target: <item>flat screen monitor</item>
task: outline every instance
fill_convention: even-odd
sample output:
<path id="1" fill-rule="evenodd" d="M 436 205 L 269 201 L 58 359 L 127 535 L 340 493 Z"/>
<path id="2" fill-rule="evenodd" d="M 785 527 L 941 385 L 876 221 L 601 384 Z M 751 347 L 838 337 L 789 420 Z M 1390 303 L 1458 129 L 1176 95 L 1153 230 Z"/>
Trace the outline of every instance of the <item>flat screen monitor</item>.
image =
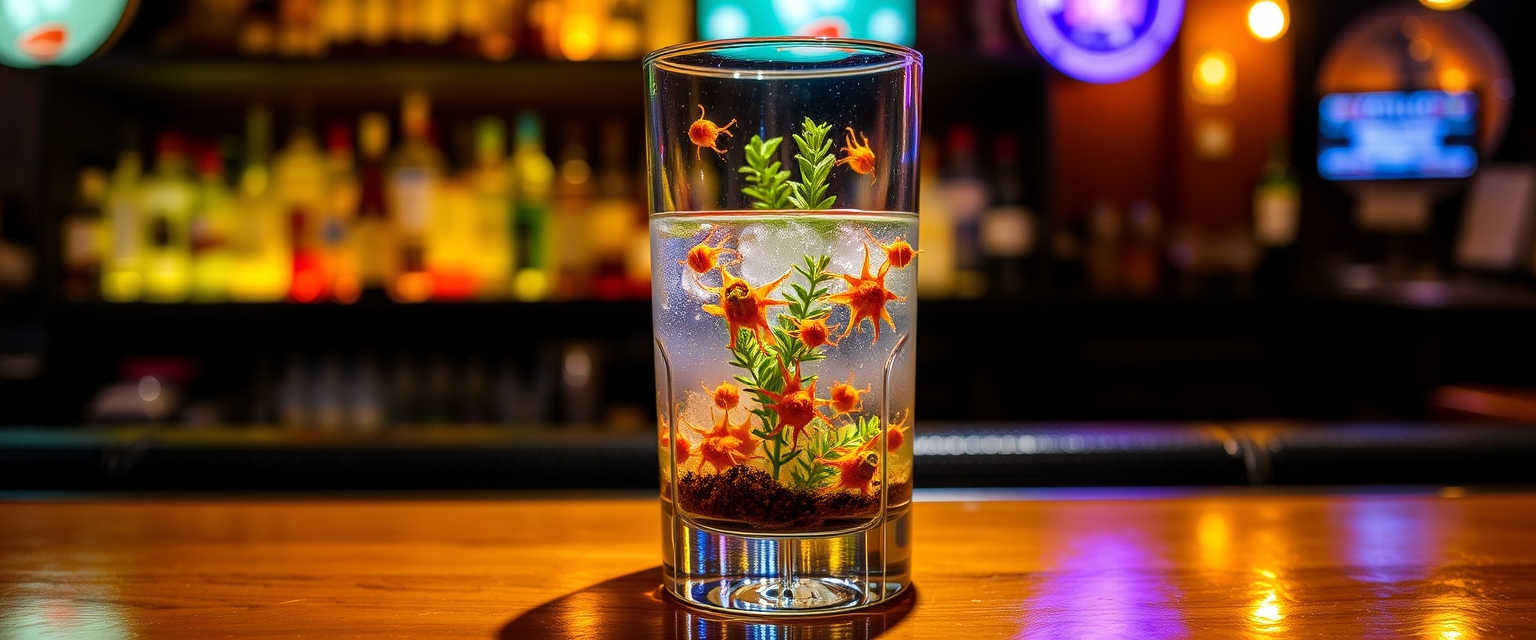
<path id="1" fill-rule="evenodd" d="M 1324 179 L 1339 181 L 1350 181 L 1466 178 L 1473 174 L 1478 165 L 1477 140 L 1477 97 L 1474 93 L 1426 90 L 1409 92 L 1339 93 L 1326 95 L 1320 102 L 1318 172 Z"/>
<path id="2" fill-rule="evenodd" d="M 708 40 L 750 37 L 781 36 L 817 36 L 870 39 L 911 46 L 915 38 L 915 0 L 697 0 L 697 14 L 699 33 Z"/>

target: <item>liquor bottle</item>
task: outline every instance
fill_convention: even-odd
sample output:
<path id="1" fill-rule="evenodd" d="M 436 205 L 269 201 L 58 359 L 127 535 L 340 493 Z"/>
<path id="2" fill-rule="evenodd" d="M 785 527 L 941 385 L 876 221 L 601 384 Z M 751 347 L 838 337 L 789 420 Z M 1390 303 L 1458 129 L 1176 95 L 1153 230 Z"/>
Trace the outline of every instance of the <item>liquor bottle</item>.
<path id="1" fill-rule="evenodd" d="M 235 264 L 230 279 L 230 298 L 242 302 L 268 302 L 281 300 L 288 295 L 291 281 L 291 251 L 285 224 L 286 218 L 280 204 L 270 163 L 271 113 L 266 106 L 254 106 L 247 111 L 246 127 L 245 160 L 239 183 L 239 204 L 240 218 L 232 244 L 235 254 Z"/>
<path id="2" fill-rule="evenodd" d="M 97 167 L 86 167 L 78 175 L 76 196 L 70 212 L 63 221 L 61 234 L 63 266 L 62 294 L 69 301 L 87 301 L 99 298 L 99 285 L 105 232 L 102 212 L 106 195 L 108 178 L 105 170 Z"/>
<path id="3" fill-rule="evenodd" d="M 236 231 L 237 217 L 236 201 L 226 182 L 222 157 L 215 147 L 207 147 L 198 156 L 198 204 L 191 222 L 191 259 L 192 281 L 191 300 L 198 302 L 222 302 L 228 298 L 231 274 L 235 257 L 231 245 L 231 240 Z"/>
<path id="4" fill-rule="evenodd" d="M 162 132 L 158 138 L 154 173 L 143 185 L 140 196 L 144 245 L 143 282 L 143 300 L 150 302 L 182 302 L 189 298 L 191 287 L 191 237 L 190 228 L 192 213 L 197 204 L 197 187 L 190 174 L 184 139 L 172 132 Z"/>
<path id="5" fill-rule="evenodd" d="M 592 171 L 584 141 L 586 129 L 572 120 L 565 128 L 558 166 L 551 234 L 554 239 L 553 257 L 556 267 L 555 297 L 563 299 L 585 298 L 589 295 L 593 256 L 588 246 L 588 228 L 592 189 Z"/>
<path id="6" fill-rule="evenodd" d="M 358 9 L 358 32 L 361 42 L 365 45 L 371 47 L 381 47 L 389 43 L 394 33 L 394 14 L 391 0 L 361 0 Z"/>
<path id="7" fill-rule="evenodd" d="M 385 154 L 389 145 L 389 125 L 387 117 L 381 113 L 365 113 L 359 120 L 358 144 L 360 153 L 358 211 L 350 242 L 357 263 L 358 273 L 364 297 L 383 297 L 391 273 L 390 260 L 394 254 L 393 239 L 389 222 L 385 183 Z"/>
<path id="8" fill-rule="evenodd" d="M 526 111 L 519 115 L 512 158 L 515 202 L 514 223 L 514 272 L 513 293 L 517 299 L 526 301 L 541 300 L 548 295 L 553 280 L 551 255 L 550 220 L 550 203 L 555 175 L 554 165 L 544 150 L 541 119 L 536 112 Z"/>
<path id="9" fill-rule="evenodd" d="M 287 238 L 291 253 L 290 265 L 289 298 L 298 302 L 314 302 L 324 300 L 329 294 L 329 278 L 322 260 L 323 250 L 321 239 L 322 219 L 329 207 L 327 200 L 327 164 L 312 131 L 304 123 L 294 128 L 288 143 L 274 160 L 274 175 L 279 205 L 286 222 Z"/>
<path id="10" fill-rule="evenodd" d="M 920 297 L 927 299 L 942 299 L 954 295 L 956 284 L 956 254 L 954 217 L 948 201 L 941 189 L 939 143 L 925 136 L 920 147 L 918 246 L 923 252 L 917 278 L 917 286 Z"/>
<path id="11" fill-rule="evenodd" d="M 475 165 L 468 177 L 476 199 L 477 234 L 480 249 L 476 256 L 476 275 L 479 297 L 487 299 L 501 299 L 510 295 L 512 275 L 512 218 L 511 177 L 505 157 L 506 134 L 502 119 L 484 116 L 475 125 Z"/>
<path id="12" fill-rule="evenodd" d="M 629 288 L 626 273 L 626 255 L 637 237 L 643 242 L 649 238 L 636 223 L 639 208 L 630 196 L 630 177 L 626 168 L 624 129 L 622 122 L 611 119 L 603 125 L 600 143 L 601 159 L 597 198 L 591 203 L 588 226 L 584 232 L 593 262 L 592 293 L 596 298 L 609 300 L 627 297 Z"/>
<path id="13" fill-rule="evenodd" d="M 334 300 L 344 303 L 353 303 L 361 297 L 362 288 L 360 271 L 355 246 L 350 237 L 351 229 L 357 224 L 360 198 L 360 186 L 349 126 L 344 120 L 331 122 L 327 130 L 326 183 L 328 204 L 322 216 L 319 232 L 322 262 L 329 280 L 328 287 Z"/>
<path id="14" fill-rule="evenodd" d="M 454 170 L 441 181 L 426 245 L 426 265 L 433 282 L 432 298 L 440 300 L 464 300 L 472 297 L 477 287 L 475 260 L 480 251 L 478 200 L 471 181 L 474 155 L 472 130 L 467 122 L 458 122 L 452 127 L 448 148 Z"/>
<path id="15" fill-rule="evenodd" d="M 429 139 L 431 128 L 429 99 L 423 92 L 406 93 L 402 106 L 402 145 L 391 158 L 386 183 L 395 254 L 391 259 L 390 296 L 399 302 L 419 302 L 427 300 L 433 292 L 432 278 L 426 267 L 427 235 L 433 224 L 432 218 L 437 208 L 444 163 L 441 155 Z"/>
<path id="16" fill-rule="evenodd" d="M 989 293 L 996 296 L 1011 297 L 1023 294 L 1026 286 L 1026 261 L 1033 249 L 1037 236 L 1035 214 L 1024 205 L 1024 182 L 1021 176 L 1017 138 L 1004 134 L 994 139 L 994 171 L 992 205 L 984 213 L 979 224 L 979 239 Z"/>
<path id="17" fill-rule="evenodd" d="M 956 294 L 963 298 L 979 297 L 985 291 L 985 278 L 982 268 L 978 234 L 980 218 L 989 200 L 989 191 L 976 156 L 977 137 L 974 129 L 966 125 L 952 127 L 947 137 L 946 158 L 948 162 L 947 176 L 944 182 L 943 193 L 951 211 L 955 232 Z"/>
<path id="18" fill-rule="evenodd" d="M 1288 150 L 1283 142 L 1276 141 L 1271 144 L 1261 179 L 1254 190 L 1253 233 L 1262 254 L 1255 275 L 1256 286 L 1264 290 L 1284 290 L 1294 261 L 1294 245 L 1299 224 L 1300 195 L 1298 185 L 1288 161 Z"/>

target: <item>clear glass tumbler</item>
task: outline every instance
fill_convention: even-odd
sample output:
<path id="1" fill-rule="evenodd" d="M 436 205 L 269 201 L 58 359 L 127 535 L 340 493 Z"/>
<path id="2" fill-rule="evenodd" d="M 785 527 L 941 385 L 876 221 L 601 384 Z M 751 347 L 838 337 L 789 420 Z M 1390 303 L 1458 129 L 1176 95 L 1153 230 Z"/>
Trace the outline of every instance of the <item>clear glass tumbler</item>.
<path id="1" fill-rule="evenodd" d="M 685 602 L 727 610 L 771 614 L 815 614 L 872 605 L 893 597 L 909 585 L 916 257 L 916 212 L 921 56 L 910 49 L 877 42 L 815 38 L 769 38 L 692 43 L 656 51 L 645 59 L 653 292 L 666 588 Z"/>

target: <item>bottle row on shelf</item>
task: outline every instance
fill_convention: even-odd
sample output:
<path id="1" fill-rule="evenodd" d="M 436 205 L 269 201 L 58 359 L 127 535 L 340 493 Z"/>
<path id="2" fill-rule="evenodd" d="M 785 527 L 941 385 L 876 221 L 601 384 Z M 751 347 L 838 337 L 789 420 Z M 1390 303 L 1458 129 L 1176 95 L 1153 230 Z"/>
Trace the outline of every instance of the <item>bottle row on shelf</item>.
<path id="1" fill-rule="evenodd" d="M 565 60 L 634 59 L 646 51 L 688 40 L 692 33 L 692 0 L 402 0 L 191 0 L 182 12 L 159 30 L 152 45 L 161 52 L 317 59 L 335 55 L 443 54 L 505 61 L 515 55 Z"/>
<path id="2" fill-rule="evenodd" d="M 62 228 L 63 292 L 66 299 L 118 302 L 353 302 L 371 294 L 402 302 L 470 300 L 622 299 L 649 295 L 649 259 L 644 210 L 637 199 L 624 122 L 612 121 L 601 126 L 597 169 L 590 160 L 581 123 L 570 123 L 557 162 L 546 154 L 542 120 L 534 111 L 518 114 L 511 154 L 507 154 L 504 120 L 488 116 L 454 129 L 458 157 L 449 162 L 436 143 L 428 95 L 407 93 L 400 120 L 401 141 L 391 149 L 389 119 L 384 113 L 364 113 L 355 124 L 334 120 L 326 131 L 324 147 L 302 114 L 283 149 L 270 154 L 271 112 L 255 106 L 248 113 L 242 165 L 232 182 L 224 170 L 225 152 L 215 145 L 196 145 L 170 130 L 158 134 L 152 171 L 145 172 L 139 151 L 129 147 L 111 170 L 89 167 L 80 172 L 77 199 Z"/>

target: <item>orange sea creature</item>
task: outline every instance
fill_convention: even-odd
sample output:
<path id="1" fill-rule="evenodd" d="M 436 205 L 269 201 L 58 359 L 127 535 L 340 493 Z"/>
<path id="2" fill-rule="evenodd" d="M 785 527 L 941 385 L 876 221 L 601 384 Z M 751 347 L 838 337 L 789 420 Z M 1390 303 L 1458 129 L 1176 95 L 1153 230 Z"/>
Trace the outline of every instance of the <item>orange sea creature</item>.
<path id="1" fill-rule="evenodd" d="M 740 257 L 739 251 L 724 247 L 725 243 L 729 241 L 729 231 L 724 232 L 716 245 L 709 245 L 717 230 L 711 230 L 703 240 L 690 249 L 685 259 L 677 262 L 681 264 L 686 264 L 694 273 L 702 275 L 719 265 L 718 258 L 726 254 L 731 254 Z"/>
<path id="2" fill-rule="evenodd" d="M 677 464 L 682 465 L 690 458 L 692 453 L 691 444 L 688 440 L 682 439 L 674 439 L 677 445 L 674 449 Z M 661 448 L 665 449 L 669 447 L 669 439 L 664 432 L 659 439 L 659 444 Z"/>
<path id="3" fill-rule="evenodd" d="M 864 249 L 864 259 L 861 275 L 856 277 L 850 274 L 840 274 L 848 285 L 847 291 L 822 297 L 824 301 L 846 305 L 850 312 L 850 320 L 841 337 L 846 338 L 856 327 L 861 327 L 863 319 L 869 319 L 873 327 L 875 339 L 879 339 L 880 323 L 882 319 L 895 331 L 895 323 L 885 306 L 888 301 L 904 302 L 905 298 L 897 296 L 885 287 L 884 280 L 890 265 L 886 263 L 881 266 L 876 276 L 871 276 L 869 269 L 869 250 L 867 244 Z"/>
<path id="4" fill-rule="evenodd" d="M 845 137 L 846 146 L 842 150 L 848 154 L 836 162 L 836 166 L 846 164 L 855 172 L 862 175 L 872 175 L 875 168 L 875 157 L 869 146 L 867 136 L 859 135 L 863 140 L 862 146 L 855 137 L 855 132 L 851 127 L 847 127 L 847 133 Z"/>
<path id="5" fill-rule="evenodd" d="M 689 127 L 688 134 L 692 143 L 696 145 L 696 160 L 699 156 L 700 149 L 709 148 L 724 157 L 725 151 L 718 148 L 716 141 L 720 134 L 735 137 L 727 130 L 737 122 L 734 118 L 724 126 L 718 126 L 712 121 L 706 119 L 704 107 L 700 103 L 701 117 Z"/>
<path id="6" fill-rule="evenodd" d="M 775 402 L 767 407 L 777 413 L 780 422 L 769 435 L 777 435 L 786 426 L 792 427 L 792 446 L 796 446 L 799 438 L 811 421 L 818 417 L 828 421 L 832 418 L 818 411 L 818 407 L 830 403 L 815 397 L 816 380 L 812 380 L 809 386 L 801 388 L 800 365 L 797 361 L 793 375 L 787 369 L 781 359 L 778 366 L 786 382 L 782 393 L 776 393 L 766 389 L 759 389 L 761 393 Z"/>
<path id="7" fill-rule="evenodd" d="M 767 322 L 767 308 L 773 306 L 788 305 L 784 300 L 768 300 L 767 296 L 790 276 L 793 271 L 786 271 L 784 275 L 769 284 L 753 288 L 745 280 L 737 278 L 721 267 L 722 285 L 717 288 L 704 286 L 705 290 L 719 295 L 719 304 L 706 304 L 701 308 L 707 313 L 725 318 L 730 336 L 729 348 L 734 349 L 737 343 L 739 330 L 743 328 L 751 329 L 761 345 L 773 345 L 774 340 Z"/>
<path id="8" fill-rule="evenodd" d="M 831 388 L 831 405 L 836 414 L 844 414 L 859 410 L 861 403 L 861 393 L 866 393 L 870 391 L 869 385 L 861 390 L 851 386 L 855 374 L 851 373 L 846 383 L 834 383 Z"/>
<path id="9" fill-rule="evenodd" d="M 734 408 L 739 404 L 740 396 L 740 392 L 739 388 L 728 382 L 724 382 L 711 391 L 706 384 L 704 388 L 711 396 L 715 406 L 728 411 Z"/>
<path id="10" fill-rule="evenodd" d="M 903 419 L 890 425 L 886 432 L 887 451 L 892 452 L 898 451 L 903 444 L 906 437 L 906 433 L 910 428 Z M 906 418 L 910 418 L 911 415 L 909 410 Z"/>
<path id="11" fill-rule="evenodd" d="M 903 268 L 909 265 L 920 251 L 914 251 L 911 245 L 905 241 L 905 236 L 900 237 L 889 245 L 882 244 L 872 234 L 869 230 L 865 229 L 866 235 L 885 252 L 887 263 L 897 268 Z"/>
<path id="12" fill-rule="evenodd" d="M 845 489 L 857 489 L 863 497 L 869 495 L 875 475 L 879 468 L 880 458 L 878 453 L 871 450 L 874 443 L 878 442 L 878 438 L 872 438 L 847 455 L 835 460 L 820 458 L 818 460 L 839 470 L 837 483 L 828 488 L 828 491 L 837 491 Z"/>
<path id="13" fill-rule="evenodd" d="M 756 456 L 757 441 L 751 436 L 750 415 L 739 423 L 732 423 L 729 417 L 730 412 L 726 411 L 716 418 L 713 427 L 708 431 L 689 426 L 696 432 L 702 435 L 701 455 L 710 442 L 731 444 L 729 448 L 721 450 L 723 454 L 732 460 L 726 466 L 737 464 Z M 733 450 L 733 454 L 724 453 Z M 712 408 L 712 419 L 714 413 Z"/>
<path id="14" fill-rule="evenodd" d="M 810 349 L 815 349 L 825 344 L 837 347 L 837 342 L 831 339 L 831 334 L 835 327 L 829 327 L 825 321 L 825 316 L 811 319 L 795 320 L 796 328 L 787 333 L 800 339 Z"/>

